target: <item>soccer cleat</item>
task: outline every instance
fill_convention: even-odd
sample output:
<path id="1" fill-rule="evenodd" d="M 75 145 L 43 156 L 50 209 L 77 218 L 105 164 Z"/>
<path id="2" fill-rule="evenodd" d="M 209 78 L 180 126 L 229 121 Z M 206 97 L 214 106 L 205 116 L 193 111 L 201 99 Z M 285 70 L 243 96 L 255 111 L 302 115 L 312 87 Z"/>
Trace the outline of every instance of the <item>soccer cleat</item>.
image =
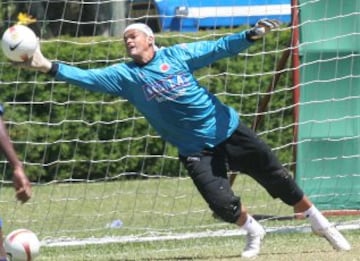
<path id="1" fill-rule="evenodd" d="M 349 243 L 343 236 L 335 227 L 336 226 L 330 226 L 330 227 L 323 229 L 317 230 L 313 229 L 313 232 L 317 235 L 323 237 L 331 244 L 333 248 L 339 251 L 348 251 L 351 249 L 351 245 Z"/>
<path id="2" fill-rule="evenodd" d="M 246 236 L 246 245 L 243 251 L 241 256 L 245 258 L 253 258 L 257 256 L 259 254 L 260 250 L 261 242 L 264 237 L 266 233 L 264 229 L 255 234 L 248 233 Z"/>

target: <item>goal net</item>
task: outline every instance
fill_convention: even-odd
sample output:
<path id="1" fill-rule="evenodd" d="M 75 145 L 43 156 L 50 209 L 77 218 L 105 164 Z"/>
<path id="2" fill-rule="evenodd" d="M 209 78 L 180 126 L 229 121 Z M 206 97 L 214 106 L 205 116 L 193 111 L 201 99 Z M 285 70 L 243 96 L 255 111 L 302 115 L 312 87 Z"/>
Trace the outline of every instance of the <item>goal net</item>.
<path id="1" fill-rule="evenodd" d="M 156 41 L 159 46 L 168 46 L 176 43 L 215 39 L 247 28 L 263 17 L 277 18 L 283 22 L 283 26 L 235 57 L 224 59 L 196 72 L 200 83 L 237 110 L 243 122 L 254 128 L 271 147 L 283 164 L 314 199 L 326 197 L 331 210 L 333 202 L 353 201 L 347 208 L 358 209 L 360 200 L 359 179 L 359 90 L 359 1 L 337 1 L 338 8 L 332 1 L 324 1 L 323 9 L 319 7 L 319 1 L 250 1 L 117 1 L 113 0 L 53 1 L 5 1 L 0 2 L 1 32 L 18 21 L 19 12 L 31 15 L 37 21 L 29 25 L 40 38 L 43 54 L 50 59 L 86 68 L 96 68 L 129 61 L 125 51 L 121 32 L 127 24 L 136 21 L 148 23 L 156 33 Z M 54 79 L 47 75 L 13 67 L 2 55 L 0 65 L 0 85 L 9 134 L 33 184 L 33 196 L 29 203 L 22 205 L 16 202 L 11 184 L 11 168 L 6 159 L 1 157 L 0 213 L 4 221 L 5 233 L 20 227 L 32 228 L 47 246 L 88 243 L 125 242 L 196 237 L 227 236 L 242 234 L 241 230 L 214 217 L 179 162 L 176 149 L 163 141 L 138 111 L 126 100 L 119 97 L 90 92 Z M 309 228 L 303 219 L 294 219 L 293 209 L 268 195 L 262 187 L 241 173 L 228 173 L 236 177 L 232 186 L 252 214 L 270 231 L 279 231 L 296 227 Z M 332 176 L 323 173 L 335 164 L 345 164 L 348 158 L 355 161 L 352 168 L 346 167 L 346 173 L 334 172 Z M 346 191 L 333 192 L 322 186 L 328 181 L 337 184 L 346 176 Z M 320 24 L 330 22 L 337 23 L 339 31 L 325 30 L 330 35 L 315 30 Z M 319 12 L 298 18 L 296 10 L 310 10 L 315 6 Z M 321 125 L 321 139 L 330 147 L 323 147 L 315 133 L 319 121 Z M 310 156 L 314 146 L 321 146 L 323 152 L 331 151 L 331 155 L 318 153 Z M 316 50 L 301 60 L 297 55 L 311 47 Z M 359 225 L 359 218 L 354 215 L 346 225 Z M 350 151 L 337 144 L 351 142 L 354 150 Z M 333 42 L 331 55 L 322 48 Z M 340 48 L 347 40 L 351 42 L 345 52 Z M 344 88 L 337 97 L 332 96 L 339 87 Z M 309 95 L 300 94 L 303 84 Z M 346 29 L 341 27 L 344 19 L 348 22 Z M 336 135 L 331 131 L 334 123 L 337 129 Z M 312 166 L 311 177 L 306 173 Z M 313 116 L 322 111 L 320 118 Z M 322 89 L 311 93 L 312 88 Z M 331 85 L 331 91 L 323 90 Z M 322 71 L 327 70 L 325 79 Z M 297 23 L 291 23 L 295 16 Z"/>

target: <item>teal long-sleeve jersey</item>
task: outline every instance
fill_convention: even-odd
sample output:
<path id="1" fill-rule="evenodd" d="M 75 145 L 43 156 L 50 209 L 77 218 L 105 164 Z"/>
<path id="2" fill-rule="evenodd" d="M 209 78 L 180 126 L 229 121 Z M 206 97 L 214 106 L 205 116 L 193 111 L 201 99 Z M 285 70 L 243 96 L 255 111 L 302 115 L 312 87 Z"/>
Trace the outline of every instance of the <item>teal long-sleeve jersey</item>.
<path id="1" fill-rule="evenodd" d="M 108 67 L 84 70 L 79 68 L 61 63 L 57 64 L 56 78 L 92 91 L 107 93 L 125 98 L 141 112 L 163 139 L 177 147 L 181 155 L 186 156 L 198 153 L 205 148 L 212 148 L 226 139 L 234 132 L 239 123 L 239 115 L 234 109 L 220 102 L 218 98 L 211 93 L 196 80 L 193 74 L 195 70 L 206 66 L 222 58 L 233 56 L 252 45 L 252 41 L 247 40 L 245 31 L 223 37 L 213 41 L 201 41 L 190 43 L 179 44 L 157 50 L 153 59 L 145 65 L 139 65 L 133 62 L 116 64 Z"/>

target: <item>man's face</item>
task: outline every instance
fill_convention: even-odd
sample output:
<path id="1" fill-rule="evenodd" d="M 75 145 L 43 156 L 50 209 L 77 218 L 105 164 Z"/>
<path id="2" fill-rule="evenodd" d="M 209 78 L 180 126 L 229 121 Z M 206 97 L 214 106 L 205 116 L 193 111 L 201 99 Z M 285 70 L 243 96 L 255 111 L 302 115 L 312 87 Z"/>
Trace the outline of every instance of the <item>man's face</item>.
<path id="1" fill-rule="evenodd" d="M 143 32 L 135 29 L 126 32 L 124 36 L 124 40 L 126 47 L 128 55 L 134 59 L 138 58 L 145 54 L 153 44 L 153 40 L 154 40 L 152 36 L 149 36 Z"/>

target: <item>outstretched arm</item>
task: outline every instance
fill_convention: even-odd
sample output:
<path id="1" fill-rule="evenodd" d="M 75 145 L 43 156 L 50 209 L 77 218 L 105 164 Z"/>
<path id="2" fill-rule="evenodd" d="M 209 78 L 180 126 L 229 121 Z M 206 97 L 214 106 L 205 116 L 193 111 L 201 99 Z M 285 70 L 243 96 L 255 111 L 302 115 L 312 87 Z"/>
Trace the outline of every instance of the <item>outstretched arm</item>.
<path id="1" fill-rule="evenodd" d="M 56 62 L 52 62 L 41 53 L 40 44 L 32 57 L 26 61 L 22 62 L 14 62 L 13 64 L 22 68 L 29 69 L 46 73 L 55 78 L 86 89 L 92 91 L 109 93 L 118 95 L 121 91 L 123 79 L 122 74 L 118 72 L 122 70 L 126 71 L 124 67 L 109 66 L 101 68 L 91 69 L 81 69 L 81 68 L 63 63 Z"/>
<path id="2" fill-rule="evenodd" d="M 177 51 L 179 56 L 181 56 L 183 60 L 186 60 L 189 68 L 193 71 L 206 66 L 220 59 L 236 55 L 253 44 L 257 40 L 263 37 L 267 34 L 281 25 L 280 21 L 269 19 L 262 19 L 257 22 L 254 27 L 247 30 L 222 37 L 215 41 L 204 41 L 178 45 Z"/>
<path id="3" fill-rule="evenodd" d="M 16 196 L 18 200 L 24 203 L 30 199 L 31 195 L 31 186 L 29 181 L 27 177 L 24 172 L 23 165 L 17 156 L 8 134 L 6 127 L 3 121 L 2 116 L 0 116 L 0 148 L 5 155 L 11 166 L 13 171 L 13 184 L 16 191 Z"/>

